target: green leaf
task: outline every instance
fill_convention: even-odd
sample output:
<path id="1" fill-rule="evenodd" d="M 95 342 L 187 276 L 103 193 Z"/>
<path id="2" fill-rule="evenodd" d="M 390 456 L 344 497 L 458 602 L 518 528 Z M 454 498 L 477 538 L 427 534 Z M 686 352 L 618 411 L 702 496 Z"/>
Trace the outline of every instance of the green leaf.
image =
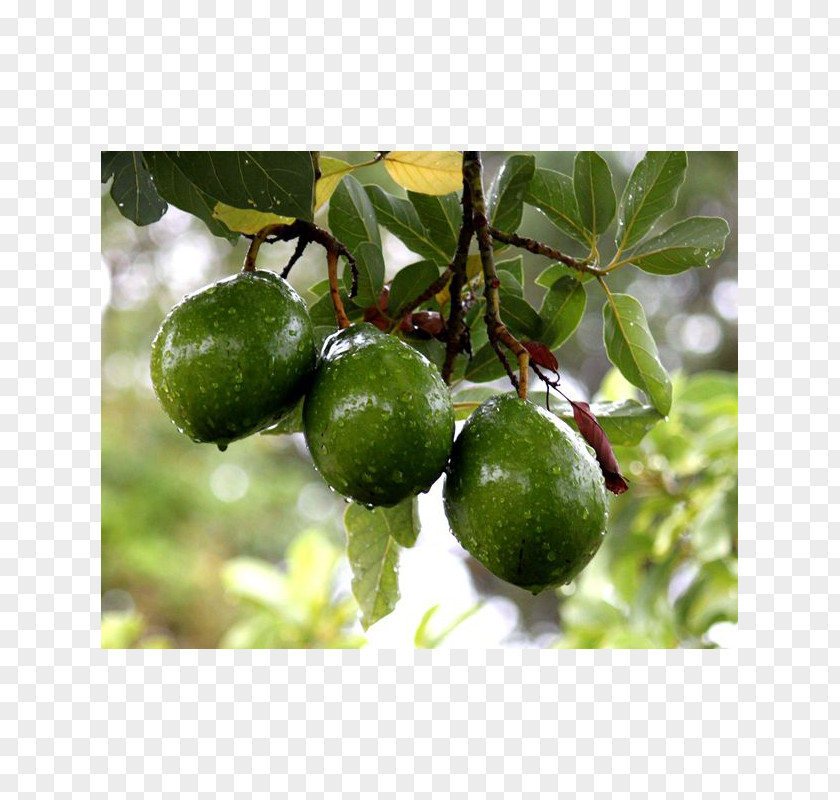
<path id="1" fill-rule="evenodd" d="M 328 292 L 309 306 L 309 313 L 313 326 L 328 326 L 333 333 L 336 328 L 336 316 L 331 296 Z M 350 298 L 347 290 L 341 289 L 340 295 L 350 322 L 360 321 L 363 316 L 363 310 L 354 304 Z"/>
<path id="2" fill-rule="evenodd" d="M 635 167 L 625 188 L 618 209 L 618 226 L 615 240 L 619 253 L 631 248 L 647 234 L 662 214 L 675 206 L 678 191 L 685 178 L 687 163 L 686 153 L 682 151 L 649 151 Z"/>
<path id="3" fill-rule="evenodd" d="M 123 153 L 116 151 L 101 151 L 101 183 L 106 183 L 114 174 L 116 166 L 119 162 L 119 158 Z"/>
<path id="4" fill-rule="evenodd" d="M 548 267 L 539 274 L 535 280 L 537 285 L 549 288 L 561 277 L 568 276 L 573 278 L 582 283 L 587 283 L 595 277 L 590 273 L 584 273 L 573 269 L 561 263 L 557 263 Z"/>
<path id="5" fill-rule="evenodd" d="M 575 159 L 573 177 L 574 189 L 581 220 L 586 229 L 593 234 L 593 241 L 608 228 L 615 215 L 616 209 L 616 198 L 609 167 L 603 157 L 592 151 L 584 151 L 578 153 Z"/>
<path id="6" fill-rule="evenodd" d="M 354 253 L 358 272 L 358 290 L 354 302 L 357 306 L 365 307 L 377 304 L 384 282 L 385 266 L 381 248 L 372 242 L 362 242 L 357 247 Z M 345 276 L 352 282 L 352 274 L 350 268 L 345 265 Z"/>
<path id="7" fill-rule="evenodd" d="M 531 155 L 513 155 L 503 164 L 492 184 L 488 197 L 489 224 L 505 232 L 515 232 L 521 223 L 524 199 L 535 170 L 535 157 Z"/>
<path id="8" fill-rule="evenodd" d="M 357 249 L 362 242 L 371 242 L 381 249 L 381 243 L 376 214 L 368 196 L 359 182 L 351 175 L 346 175 L 334 192 L 329 205 L 328 220 L 330 229 L 334 236 L 347 246 L 355 256 Z"/>
<path id="9" fill-rule="evenodd" d="M 311 153 L 307 151 L 175 151 L 167 153 L 179 166 L 181 172 L 203 192 L 216 200 L 236 208 L 251 208 L 280 215 L 311 221 L 313 216 L 314 168 Z"/>
<path id="10" fill-rule="evenodd" d="M 506 374 L 504 367 L 489 342 L 483 345 L 474 353 L 473 357 L 468 363 L 464 372 L 464 379 L 476 383 L 483 383 L 498 379 Z"/>
<path id="11" fill-rule="evenodd" d="M 420 261 L 409 265 L 400 270 L 391 282 L 387 308 L 389 315 L 393 318 L 405 304 L 411 301 L 424 292 L 439 276 L 440 272 L 438 267 L 430 261 Z"/>
<path id="12" fill-rule="evenodd" d="M 455 411 L 455 416 L 456 420 L 465 420 L 471 415 L 477 405 L 488 399 L 502 393 L 498 388 L 482 386 L 476 386 L 458 390 L 452 397 L 453 402 L 456 406 Z M 471 405 L 459 408 L 457 404 L 469 404 Z"/>
<path id="13" fill-rule="evenodd" d="M 420 526 L 416 496 L 407 498 L 395 506 L 380 509 L 389 528 L 391 537 L 401 546 L 405 548 L 412 548 L 415 544 L 420 530 Z"/>
<path id="14" fill-rule="evenodd" d="M 527 301 L 517 295 L 501 290 L 499 293 L 500 315 L 503 322 L 515 335 L 524 337 L 528 339 L 537 339 L 540 334 L 541 324 L 540 317 Z"/>
<path id="15" fill-rule="evenodd" d="M 667 415 L 671 407 L 672 387 L 669 375 L 659 360 L 658 351 L 649 329 L 643 308 L 636 298 L 625 294 L 613 294 L 603 306 L 604 340 L 608 358 L 632 384 L 643 390 L 651 399 L 660 414 Z"/>
<path id="16" fill-rule="evenodd" d="M 213 234 L 234 243 L 241 238 L 214 215 L 218 201 L 201 190 L 185 173 L 180 162 L 172 152 L 147 151 L 144 156 L 151 171 L 158 191 L 169 203 L 202 220 Z"/>
<path id="17" fill-rule="evenodd" d="M 148 225 L 160 219 L 167 210 L 167 203 L 160 195 L 145 163 L 143 153 L 135 151 L 129 152 L 102 152 L 102 183 L 113 177 L 111 195 L 121 214 L 139 226 Z"/>
<path id="18" fill-rule="evenodd" d="M 329 291 L 329 279 L 326 278 L 309 287 L 307 291 L 313 294 L 317 298 L 319 298 Z"/>
<path id="19" fill-rule="evenodd" d="M 519 297 L 523 297 L 523 288 L 511 272 L 499 270 L 497 274 L 500 282 L 500 289 L 509 294 Z"/>
<path id="20" fill-rule="evenodd" d="M 586 292 L 582 283 L 571 277 L 565 276 L 558 279 L 551 287 L 545 295 L 539 314 L 541 325 L 537 339 L 553 351 L 567 340 L 577 328 L 584 314 L 586 305 Z"/>
<path id="21" fill-rule="evenodd" d="M 309 308 L 309 313 L 313 326 L 331 326 L 335 329 L 336 323 L 336 319 L 335 312 L 331 297 L 329 293 L 327 293 L 314 302 Z"/>
<path id="22" fill-rule="evenodd" d="M 591 403 L 590 410 L 606 433 L 613 446 L 636 446 L 663 416 L 652 406 L 641 404 L 634 400 L 626 400 L 621 402 L 599 403 Z M 566 422 L 576 428 L 572 408 L 568 402 L 551 396 L 550 403 L 551 411 Z"/>
<path id="23" fill-rule="evenodd" d="M 421 221 L 417 211 L 410 201 L 395 197 L 387 193 L 379 186 L 369 185 L 364 187 L 375 211 L 379 223 L 404 243 L 409 249 L 422 257 L 441 265 L 449 263 L 452 253 L 444 250 L 427 231 Z"/>
<path id="24" fill-rule="evenodd" d="M 438 247 L 445 252 L 454 255 L 462 219 L 460 203 L 456 192 L 444 195 L 431 195 L 409 191 L 407 195 L 429 237 L 436 242 Z"/>
<path id="25" fill-rule="evenodd" d="M 432 363 L 437 371 L 439 371 L 445 358 L 446 347 L 443 343 L 436 339 L 420 339 L 412 337 L 406 337 L 405 342 L 424 356 Z"/>
<path id="26" fill-rule="evenodd" d="M 722 253 L 729 230 L 729 226 L 725 219 L 712 217 L 692 217 L 676 224 L 660 235 L 644 242 L 631 254 L 624 259 L 647 272 L 659 275 L 670 275 L 682 272 L 693 267 L 707 266 L 710 260 L 718 258 Z"/>
<path id="27" fill-rule="evenodd" d="M 399 541 L 412 546 L 417 537 L 417 518 L 414 497 L 392 508 L 381 507 L 369 510 L 355 503 L 351 504 L 345 512 L 344 521 L 348 541 L 347 550 L 352 572 L 352 590 L 362 612 L 362 624 L 364 629 L 392 612 L 400 596 L 397 577 L 400 546 Z"/>
<path id="28" fill-rule="evenodd" d="M 524 273 L 522 256 L 517 256 L 511 259 L 496 262 L 496 269 L 501 280 L 503 272 L 513 275 L 520 288 L 519 294 L 521 295 L 521 291 L 524 286 Z"/>
<path id="29" fill-rule="evenodd" d="M 586 246 L 590 245 L 590 237 L 581 219 L 574 190 L 572 177 L 547 169 L 537 168 L 525 196 L 525 202 L 541 211 L 552 223 L 568 236 Z"/>

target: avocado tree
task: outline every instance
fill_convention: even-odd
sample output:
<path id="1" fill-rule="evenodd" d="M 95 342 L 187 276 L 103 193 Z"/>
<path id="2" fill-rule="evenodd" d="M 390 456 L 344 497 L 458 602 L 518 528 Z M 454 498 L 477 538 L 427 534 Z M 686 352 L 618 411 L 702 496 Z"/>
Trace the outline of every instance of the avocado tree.
<path id="1" fill-rule="evenodd" d="M 611 445 L 636 445 L 671 410 L 672 386 L 637 298 L 610 290 L 611 273 L 630 266 L 661 277 L 708 265 L 722 253 L 729 228 L 720 217 L 690 217 L 657 234 L 656 221 L 674 206 L 689 163 L 684 152 L 648 152 L 635 166 L 618 200 L 607 161 L 595 152 L 578 152 L 571 175 L 536 167 L 534 155 L 510 154 L 488 187 L 478 151 L 381 151 L 356 165 L 315 152 L 145 152 L 103 152 L 102 175 L 120 212 L 139 226 L 154 223 L 173 205 L 201 219 L 216 237 L 251 240 L 241 272 L 186 297 L 168 313 L 152 346 L 151 375 L 161 405 L 178 428 L 196 442 L 214 443 L 221 450 L 246 435 L 303 433 L 313 461 L 326 482 L 352 502 L 344 515 L 354 590 L 365 628 L 391 611 L 398 599 L 399 550 L 413 545 L 418 534 L 416 497 L 445 473 L 445 511 L 455 538 L 494 574 L 534 593 L 569 582 L 588 565 L 608 531 L 608 496 L 629 489 Z M 603 294 L 603 341 L 607 357 L 645 399 L 592 405 L 567 395 L 560 381 L 557 352 L 578 326 L 587 304 L 589 284 Z M 325 278 L 311 288 L 317 299 L 307 306 L 285 279 L 309 245 L 325 254 Z M 527 301 L 519 249 L 547 259 L 536 284 L 546 289 L 538 308 Z M 520 231 L 525 203 L 542 212 L 558 231 L 556 242 L 537 241 Z M 278 241 L 295 242 L 293 254 L 280 275 L 257 267 L 260 248 Z M 395 272 L 384 260 L 380 227 L 399 239 L 418 259 Z M 363 182 L 366 171 L 384 167 L 403 192 L 399 196 Z M 327 205 L 326 226 L 314 223 L 316 213 Z M 507 378 L 513 391 L 484 385 Z M 455 419 L 468 420 L 455 440 Z M 606 240 L 615 220 L 614 246 Z M 528 394 L 533 381 L 546 390 Z"/>

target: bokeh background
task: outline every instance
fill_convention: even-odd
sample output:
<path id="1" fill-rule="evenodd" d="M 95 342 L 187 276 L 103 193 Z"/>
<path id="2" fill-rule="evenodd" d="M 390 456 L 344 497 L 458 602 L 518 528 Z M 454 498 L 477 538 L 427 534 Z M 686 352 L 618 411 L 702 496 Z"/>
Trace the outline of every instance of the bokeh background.
<path id="1" fill-rule="evenodd" d="M 737 157 L 733 152 L 689 153 L 689 169 L 677 207 L 658 224 L 656 233 L 684 216 L 702 214 L 726 217 L 732 231 L 724 255 L 707 270 L 693 270 L 674 277 L 653 277 L 628 266 L 612 275 L 611 287 L 636 295 L 644 306 L 663 361 L 676 380 L 674 412 L 637 447 L 616 449 L 632 490 L 612 502 L 608 538 L 595 560 L 572 585 L 534 597 L 494 578 L 462 550 L 447 529 L 438 485 L 420 499 L 421 533 L 416 547 L 403 553 L 400 576 L 402 597 L 394 613 L 363 633 L 351 594 L 341 518 L 346 504 L 329 490 L 314 471 L 301 436 L 254 436 L 232 445 L 223 455 L 213 446 L 195 445 L 176 431 L 156 402 L 148 373 L 150 343 L 166 311 L 185 294 L 240 268 L 247 246 L 213 238 L 201 222 L 171 207 L 159 223 L 140 229 L 120 216 L 103 186 L 102 259 L 108 287 L 103 308 L 102 381 L 102 569 L 103 647 L 227 647 L 488 646 L 539 647 L 714 647 L 734 644 L 737 600 Z M 602 344 L 600 289 L 589 283 L 587 312 L 576 334 L 558 350 L 566 393 L 579 399 L 636 397 L 636 392 L 611 370 Z M 312 246 L 292 272 L 291 281 L 304 298 L 326 272 L 321 251 Z M 528 206 L 519 231 L 577 254 L 576 246 Z M 641 153 L 605 153 L 619 193 Z M 525 253 L 526 296 L 538 306 L 542 291 L 532 281 L 549 262 Z M 383 229 L 389 274 L 416 258 Z M 263 246 L 259 266 L 280 271 L 290 256 L 293 244 Z M 380 164 L 355 173 L 362 183 L 378 183 L 394 194 L 401 193 Z M 574 153 L 537 153 L 537 164 L 571 174 Z M 490 153 L 485 158 L 487 185 L 506 154 Z M 329 153 L 354 163 L 368 159 L 370 153 Z M 327 225 L 324 210 L 315 221 Z"/>

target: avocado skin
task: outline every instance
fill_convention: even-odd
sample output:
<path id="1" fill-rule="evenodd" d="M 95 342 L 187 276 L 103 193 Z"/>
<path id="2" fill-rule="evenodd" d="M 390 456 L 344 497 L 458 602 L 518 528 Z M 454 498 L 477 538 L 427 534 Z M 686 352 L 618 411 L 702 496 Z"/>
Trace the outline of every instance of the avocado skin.
<path id="1" fill-rule="evenodd" d="M 185 297 L 166 316 L 151 346 L 151 376 L 158 399 L 178 429 L 197 442 L 212 442 L 223 448 L 230 442 L 261 430 L 294 405 L 306 388 L 316 363 L 313 328 L 304 302 L 284 279 L 271 272 L 259 270 L 228 277 Z"/>
<path id="2" fill-rule="evenodd" d="M 444 506 L 451 530 L 462 546 L 493 573 L 506 581 L 536 593 L 571 581 L 595 555 L 603 539 L 608 515 L 604 482 L 597 463 L 577 434 L 547 411 L 514 395 L 500 395 L 485 401 L 470 417 L 453 446 L 444 488 Z"/>
<path id="3" fill-rule="evenodd" d="M 454 434 L 454 410 L 448 388 L 431 363 L 413 348 L 367 323 L 350 326 L 328 337 L 324 344 L 320 363 L 304 402 L 303 414 L 305 438 L 316 467 L 329 485 L 342 495 L 369 506 L 391 506 L 410 496 L 427 490 L 440 475 L 448 459 Z"/>

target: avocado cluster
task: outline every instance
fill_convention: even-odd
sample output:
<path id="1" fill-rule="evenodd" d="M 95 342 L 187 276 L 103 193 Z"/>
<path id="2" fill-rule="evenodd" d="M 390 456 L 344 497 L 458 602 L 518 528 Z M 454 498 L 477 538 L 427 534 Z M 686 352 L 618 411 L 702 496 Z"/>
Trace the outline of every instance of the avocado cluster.
<path id="1" fill-rule="evenodd" d="M 174 424 L 194 441 L 214 443 L 223 451 L 229 443 L 270 426 L 303 399 L 303 434 L 316 467 L 333 490 L 368 507 L 389 506 L 429 489 L 445 469 L 444 503 L 451 530 L 463 547 L 498 577 L 535 593 L 570 581 L 591 559 L 603 539 L 607 516 L 606 496 L 598 465 L 580 438 L 554 416 L 515 395 L 495 396 L 476 409 L 453 444 L 455 417 L 450 391 L 431 362 L 408 344 L 366 323 L 352 325 L 329 336 L 317 357 L 313 329 L 305 303 L 285 280 L 272 272 L 257 270 L 226 278 L 184 298 L 165 318 L 152 344 L 151 375 L 157 396 Z"/>

